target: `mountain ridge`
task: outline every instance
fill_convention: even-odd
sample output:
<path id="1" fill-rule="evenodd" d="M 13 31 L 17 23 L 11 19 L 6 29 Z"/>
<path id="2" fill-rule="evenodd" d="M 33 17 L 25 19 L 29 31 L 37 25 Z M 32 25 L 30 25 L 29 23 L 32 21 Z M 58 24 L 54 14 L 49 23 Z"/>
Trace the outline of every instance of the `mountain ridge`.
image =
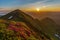
<path id="1" fill-rule="evenodd" d="M 23 22 L 31 29 L 33 29 L 33 32 L 34 30 L 37 34 L 38 35 L 42 37 L 46 37 L 46 39 L 52 40 L 51 39 L 51 38 L 45 34 L 43 33 L 47 33 L 43 31 L 42 30 L 42 25 L 43 25 L 43 27 L 48 26 L 49 26 L 50 22 L 51 20 L 52 26 L 54 22 L 55 23 L 54 21 L 49 18 L 45 18 L 44 20 L 37 20 L 32 17 L 29 15 L 25 13 L 18 9 L 16 10 L 15 10 L 1 17 L 0 18 L 1 19 L 5 20 L 9 20 L 12 21 L 10 20 L 14 21 Z M 46 24 L 44 22 L 48 23 L 49 23 L 49 24 L 44 26 L 44 24 Z M 46 31 L 46 29 L 44 30 Z M 48 29 L 49 29 L 49 28 L 48 27 Z M 42 36 L 42 35 L 43 35 L 44 36 Z M 42 23 L 42 24 L 41 24 L 41 23 Z"/>

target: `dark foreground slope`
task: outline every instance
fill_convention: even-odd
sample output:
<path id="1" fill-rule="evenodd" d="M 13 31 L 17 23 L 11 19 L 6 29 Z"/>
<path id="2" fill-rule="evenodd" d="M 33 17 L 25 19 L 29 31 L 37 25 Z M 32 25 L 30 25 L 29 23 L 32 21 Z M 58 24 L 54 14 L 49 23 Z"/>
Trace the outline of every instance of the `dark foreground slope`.
<path id="1" fill-rule="evenodd" d="M 59 33 L 57 29 L 60 28 L 60 26 L 55 23 L 55 21 L 54 21 L 50 18 L 47 17 L 41 20 L 36 19 L 35 21 L 40 25 L 40 27 L 45 34 L 49 35 L 52 39 L 56 40 L 60 40 L 60 38 L 55 35 L 55 34 Z"/>

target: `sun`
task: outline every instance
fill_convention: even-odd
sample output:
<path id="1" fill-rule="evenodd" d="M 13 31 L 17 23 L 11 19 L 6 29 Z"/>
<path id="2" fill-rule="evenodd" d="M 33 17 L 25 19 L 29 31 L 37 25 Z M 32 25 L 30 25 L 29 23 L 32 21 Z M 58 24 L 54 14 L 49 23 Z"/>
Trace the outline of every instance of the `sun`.
<path id="1" fill-rule="evenodd" d="M 40 9 L 38 8 L 35 9 L 38 11 L 40 11 Z"/>

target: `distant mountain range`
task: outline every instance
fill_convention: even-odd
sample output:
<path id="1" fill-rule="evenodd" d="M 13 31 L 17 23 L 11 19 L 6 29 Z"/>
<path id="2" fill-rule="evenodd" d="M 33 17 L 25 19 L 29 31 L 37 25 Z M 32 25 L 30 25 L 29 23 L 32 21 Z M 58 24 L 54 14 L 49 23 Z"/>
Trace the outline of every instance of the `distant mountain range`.
<path id="1" fill-rule="evenodd" d="M 48 17 L 54 20 L 56 23 L 60 25 L 60 12 L 50 12 L 52 11 L 48 12 L 42 12 L 44 11 L 40 12 L 27 12 L 29 13 L 25 12 L 30 15 L 31 15 L 35 18 L 37 18 L 41 20 L 43 18 Z"/>
<path id="2" fill-rule="evenodd" d="M 60 39 L 53 34 L 55 34 L 59 32 L 55 30 L 57 30 L 57 27 L 59 27 L 52 19 L 47 17 L 41 20 L 36 19 L 38 18 L 35 19 L 29 15 L 25 13 L 18 9 L 16 10 L 15 10 L 5 15 L 0 17 L 0 19 L 4 20 L 13 21 L 20 22 L 24 22 L 29 28 L 35 32 L 36 32 L 37 36 L 40 36 L 41 39 L 48 40 L 48 39 L 51 40 L 57 40 Z"/>

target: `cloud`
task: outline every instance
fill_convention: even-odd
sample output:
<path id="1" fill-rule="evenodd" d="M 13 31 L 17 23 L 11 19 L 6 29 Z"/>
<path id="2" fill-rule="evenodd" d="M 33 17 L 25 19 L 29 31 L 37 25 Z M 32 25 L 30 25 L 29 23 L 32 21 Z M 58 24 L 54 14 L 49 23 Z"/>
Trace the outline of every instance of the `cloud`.
<path id="1" fill-rule="evenodd" d="M 56 3 L 56 5 L 60 4 L 60 3 L 57 2 L 60 0 L 41 0 L 43 1 L 38 1 L 33 3 L 25 4 L 27 5 L 22 5 L 22 8 L 25 8 L 23 7 L 28 8 L 35 7 L 39 7 L 48 6 L 46 7 L 50 6 L 54 6 Z"/>
<path id="2" fill-rule="evenodd" d="M 11 8 L 13 9 L 9 8 L 0 8 L 0 13 L 7 13 L 15 9 Z"/>
<path id="3" fill-rule="evenodd" d="M 51 6 L 55 4 L 60 4 L 60 1 L 58 0 L 3 0 L 5 1 L 1 0 L 0 3 L 0 7 L 3 8 L 28 8 L 37 7 L 48 6 L 52 5 Z"/>
<path id="4" fill-rule="evenodd" d="M 44 5 L 45 1 L 46 2 L 50 0 L 42 0 L 44 1 L 39 1 L 37 2 L 24 5 L 24 7 L 30 7 L 34 6 L 35 7 L 39 6 L 39 7 Z"/>

